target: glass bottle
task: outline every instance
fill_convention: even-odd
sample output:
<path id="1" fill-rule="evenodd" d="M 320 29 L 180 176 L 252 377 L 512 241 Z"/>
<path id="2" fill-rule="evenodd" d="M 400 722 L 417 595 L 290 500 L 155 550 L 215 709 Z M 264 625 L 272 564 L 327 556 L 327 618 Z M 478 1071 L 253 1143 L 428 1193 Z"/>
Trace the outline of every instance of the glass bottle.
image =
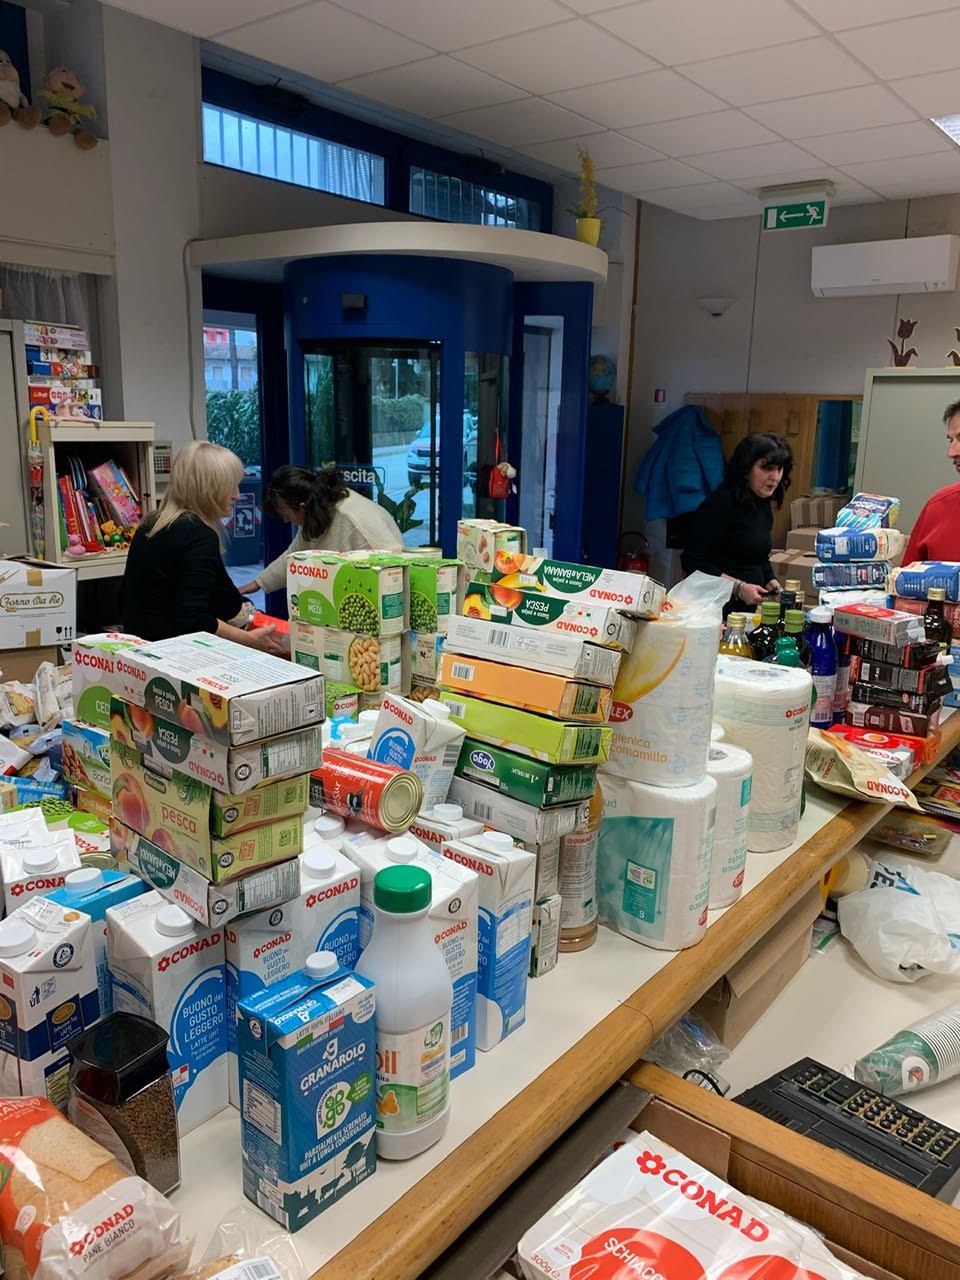
<path id="1" fill-rule="evenodd" d="M 780 594 L 779 601 L 779 625 L 780 635 L 784 634 L 786 614 L 788 610 L 792 610 L 796 609 L 797 601 L 797 593 L 795 588 L 785 587 Z"/>
<path id="2" fill-rule="evenodd" d="M 755 658 L 755 652 L 745 633 L 747 617 L 744 613 L 730 613 L 726 621 L 726 629 L 719 646 L 719 653 L 734 657 L 751 659 Z"/>
<path id="3" fill-rule="evenodd" d="M 784 623 L 784 636 L 791 639 L 795 643 L 800 659 L 800 665 L 809 671 L 811 664 L 811 649 L 803 634 L 804 615 L 800 609 L 791 609 L 786 612 Z"/>
<path id="4" fill-rule="evenodd" d="M 598 930 L 597 860 L 599 836 L 603 821 L 603 797 L 599 782 L 589 803 L 587 824 L 584 828 L 562 838 L 560 851 L 559 890 L 561 897 L 561 922 L 559 952 L 581 951 L 589 947 L 596 941 Z"/>
<path id="5" fill-rule="evenodd" d="M 930 588 L 927 593 L 927 605 L 923 620 L 926 641 L 938 643 L 941 652 L 948 652 L 952 643 L 952 627 L 945 617 L 945 609 L 946 591 L 941 588 Z"/>
<path id="6" fill-rule="evenodd" d="M 775 643 L 779 633 L 778 628 L 780 613 L 780 606 L 777 600 L 766 600 L 761 603 L 760 609 L 761 621 L 759 626 L 750 634 L 749 641 L 755 658 L 761 661 L 765 660 L 773 653 Z"/>

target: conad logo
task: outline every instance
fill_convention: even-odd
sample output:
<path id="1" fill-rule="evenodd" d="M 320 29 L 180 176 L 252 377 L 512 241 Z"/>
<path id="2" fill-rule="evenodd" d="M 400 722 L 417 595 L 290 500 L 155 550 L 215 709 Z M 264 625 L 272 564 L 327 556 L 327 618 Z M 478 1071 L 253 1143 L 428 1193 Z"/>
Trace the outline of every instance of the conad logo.
<path id="1" fill-rule="evenodd" d="M 293 562 L 288 563 L 288 571 L 291 576 L 301 576 L 318 579 L 326 579 L 330 576 L 327 568 Z"/>
<path id="2" fill-rule="evenodd" d="M 26 892 L 43 892 L 61 887 L 65 884 L 65 875 L 56 876 L 30 880 L 16 883 L 10 889 L 12 896 L 19 896 Z"/>
<path id="3" fill-rule="evenodd" d="M 157 967 L 160 972 L 165 972 L 169 967 L 193 956 L 220 943 L 221 935 L 218 931 L 204 938 L 196 940 L 177 950 L 163 956 L 157 961 Z"/>
<path id="4" fill-rule="evenodd" d="M 89 1247 L 130 1218 L 134 1212 L 133 1204 L 127 1204 L 101 1221 L 79 1238 L 70 1243 L 70 1253 L 75 1257 L 81 1257 Z"/>
<path id="5" fill-rule="evenodd" d="M 785 714 L 785 718 L 790 719 L 806 714 L 809 709 L 809 705 L 805 705 L 787 710 Z"/>
<path id="6" fill-rule="evenodd" d="M 307 895 L 306 903 L 307 909 L 312 908 L 318 904 L 352 890 L 358 888 L 359 882 L 357 876 L 336 885 L 330 886 L 325 889 Z"/>
<path id="7" fill-rule="evenodd" d="M 629 721 L 633 715 L 633 710 L 632 705 L 617 701 L 612 704 L 610 715 L 610 720 L 615 723 Z"/>
<path id="8" fill-rule="evenodd" d="M 257 959 L 279 946 L 283 945 L 290 942 L 292 938 L 292 934 L 288 932 L 284 934 L 276 936 L 254 950 L 252 958 Z"/>
<path id="9" fill-rule="evenodd" d="M 661 1155 L 645 1150 L 636 1160 L 639 1171 L 644 1174 L 655 1176 L 672 1188 L 677 1188 L 683 1197 L 709 1214 L 747 1237 L 751 1241 L 759 1243 L 769 1237 L 769 1228 L 751 1214 L 749 1210 L 707 1188 L 682 1169 L 670 1167 Z"/>
<path id="10" fill-rule="evenodd" d="M 493 877 L 493 868 L 488 864 L 472 857 L 454 848 L 447 846 L 443 850 L 443 854 L 446 858 L 488 877 Z"/>

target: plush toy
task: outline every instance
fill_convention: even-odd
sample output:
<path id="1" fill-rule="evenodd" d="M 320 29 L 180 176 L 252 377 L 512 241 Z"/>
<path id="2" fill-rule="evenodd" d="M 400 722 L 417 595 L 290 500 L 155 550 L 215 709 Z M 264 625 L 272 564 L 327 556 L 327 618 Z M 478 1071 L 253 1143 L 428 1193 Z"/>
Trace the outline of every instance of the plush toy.
<path id="1" fill-rule="evenodd" d="M 29 105 L 21 90 L 19 74 L 8 54 L 0 48 L 0 126 L 6 125 L 12 119 L 26 129 L 32 129 L 39 123 L 42 115 L 39 107 Z"/>
<path id="2" fill-rule="evenodd" d="M 45 89 L 38 95 L 46 100 L 48 107 L 47 127 L 54 136 L 63 136 L 71 132 L 75 143 L 81 150 L 89 150 L 97 145 L 97 136 L 83 125 L 83 120 L 96 120 L 96 110 L 92 104 L 84 104 L 79 101 L 85 91 L 85 86 L 71 69 L 62 66 L 52 69 L 45 77 Z"/>

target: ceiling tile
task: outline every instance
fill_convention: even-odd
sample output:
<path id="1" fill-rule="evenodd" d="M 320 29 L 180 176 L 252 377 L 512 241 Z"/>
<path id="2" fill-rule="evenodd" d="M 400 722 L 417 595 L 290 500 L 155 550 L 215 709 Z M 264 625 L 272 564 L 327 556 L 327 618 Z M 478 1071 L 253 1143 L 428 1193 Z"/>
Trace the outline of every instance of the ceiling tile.
<path id="1" fill-rule="evenodd" d="M 931 117 L 960 113 L 960 80 L 955 71 L 950 71 L 894 80 L 890 82 L 890 87 L 924 116 Z"/>
<path id="2" fill-rule="evenodd" d="M 704 183 L 704 174 L 678 161 L 668 159 L 643 164 L 617 167 L 599 170 L 599 181 L 618 190 L 634 194 L 659 189 Z"/>
<path id="3" fill-rule="evenodd" d="M 954 149 L 949 152 L 899 159 L 894 166 L 887 161 L 875 161 L 844 166 L 844 171 L 852 178 L 884 195 L 905 196 L 960 191 L 960 150 Z"/>
<path id="4" fill-rule="evenodd" d="M 850 87 L 868 82 L 871 77 L 856 62 L 827 38 L 823 37 L 781 46 L 688 64 L 680 68 L 684 75 L 734 105 L 745 105 Z"/>
<path id="5" fill-rule="evenodd" d="M 323 81 L 330 82 L 423 58 L 432 50 L 322 0 L 305 8 L 264 20 L 219 37 L 221 43 L 263 59 L 304 73 Z"/>
<path id="6" fill-rule="evenodd" d="M 737 110 L 726 110 L 664 122 L 646 125 L 626 130 L 628 136 L 655 148 L 671 156 L 677 157 L 758 144 L 777 140 L 776 135 Z"/>
<path id="7" fill-rule="evenodd" d="M 340 88 L 428 119 L 456 111 L 468 110 L 514 100 L 525 95 L 515 87 L 444 55 L 337 82 Z"/>
<path id="8" fill-rule="evenodd" d="M 738 179 L 748 175 L 752 176 L 785 172 L 792 168 L 810 168 L 811 156 L 792 143 L 782 141 L 756 146 L 708 153 L 689 157 L 689 163 L 718 178 L 725 179 Z"/>
<path id="9" fill-rule="evenodd" d="M 210 0 L 165 0 L 159 5 L 156 0 L 123 0 L 114 6 L 156 22 L 203 37 L 302 5 L 303 0 Z"/>
<path id="10" fill-rule="evenodd" d="M 568 7 L 582 14 L 593 14 L 600 11 L 634 4 L 636 0 L 600 0 L 564 0 Z"/>
<path id="11" fill-rule="evenodd" d="M 606 83 L 572 90 L 550 96 L 552 101 L 609 128 L 617 129 L 707 112 L 725 106 L 722 101 L 670 70 L 665 69 Z"/>
<path id="12" fill-rule="evenodd" d="M 681 63 L 759 48 L 817 35 L 817 28 L 784 0 L 726 0 L 721 4 L 692 0 L 643 0 L 627 7 L 596 15 L 594 21 L 637 48 L 670 66 Z"/>
<path id="13" fill-rule="evenodd" d="M 525 155 L 573 173 L 578 171 L 579 165 L 577 146 L 581 146 L 589 150 L 591 156 L 598 167 L 609 167 L 631 165 L 665 157 L 663 153 L 617 133 L 605 132 L 584 137 L 552 141 L 519 148 Z"/>
<path id="14" fill-rule="evenodd" d="M 571 11 L 556 0 L 484 0 L 480 3 L 466 3 L 455 0 L 336 0 L 342 7 L 390 27 L 442 53 L 569 19 Z"/>
<path id="15" fill-rule="evenodd" d="M 745 114 L 789 139 L 899 123 L 915 119 L 911 110 L 883 85 L 871 84 L 860 87 L 759 104 L 745 108 Z M 955 77 L 952 82 L 956 88 Z"/>
<path id="16" fill-rule="evenodd" d="M 886 22 L 914 15 L 920 15 L 960 7 L 956 0 L 796 0 L 800 7 L 827 30 L 838 31 L 854 27 Z"/>
<path id="17" fill-rule="evenodd" d="M 715 208 L 722 205 L 742 207 L 750 204 L 759 212 L 760 202 L 733 185 L 720 181 L 714 181 L 701 184 L 656 190 L 650 197 L 654 202 L 668 205 L 681 204 L 688 208 Z"/>
<path id="18" fill-rule="evenodd" d="M 544 100 L 530 97 L 515 102 L 447 115 L 439 118 L 441 122 L 453 128 L 508 146 L 516 147 L 563 138 L 583 137 L 594 127 L 591 121 Z"/>
<path id="19" fill-rule="evenodd" d="M 926 154 L 948 149 L 953 145 L 940 130 L 924 122 L 915 122 L 800 139 L 798 144 L 814 155 L 830 164 L 842 167 L 851 163 Z"/>
<path id="20" fill-rule="evenodd" d="M 960 67 L 960 8 L 946 12 L 859 28 L 839 33 L 836 38 L 880 77 L 886 79 L 916 75 Z"/>

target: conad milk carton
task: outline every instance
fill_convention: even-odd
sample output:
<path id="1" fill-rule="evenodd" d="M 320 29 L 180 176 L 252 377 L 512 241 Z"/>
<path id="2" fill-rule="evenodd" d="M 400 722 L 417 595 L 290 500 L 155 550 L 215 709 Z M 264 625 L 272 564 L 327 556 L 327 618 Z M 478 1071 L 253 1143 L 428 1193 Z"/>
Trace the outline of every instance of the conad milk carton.
<path id="1" fill-rule="evenodd" d="M 435 699 L 426 699 L 421 705 L 403 698 L 386 695 L 383 700 L 369 751 L 369 758 L 413 771 L 422 782 L 424 794 L 421 808 L 428 809 L 445 802 L 464 739 L 464 728 L 451 721 L 450 709 Z"/>
<path id="2" fill-rule="evenodd" d="M 632 1135 L 526 1232 L 518 1246 L 521 1274 L 528 1280 L 701 1280 L 860 1280 L 860 1274 L 837 1260 L 813 1230 L 733 1188 L 667 1144 L 645 1132 Z"/>
<path id="3" fill-rule="evenodd" d="M 360 898 L 360 878 L 355 865 L 331 846 L 317 841 L 300 859 L 300 894 L 290 901 L 232 922 L 226 926 L 227 1033 L 229 1101 L 239 1107 L 239 1093 L 236 1051 L 236 1011 L 238 1002 L 302 969 L 309 954 L 321 950 L 334 952 L 341 967 L 352 970 L 359 956 L 358 913 Z"/>
<path id="4" fill-rule="evenodd" d="M 386 867 L 400 863 L 411 863 L 430 873 L 432 890 L 428 917 L 434 929 L 434 937 L 447 965 L 454 991 L 451 1013 L 451 1037 L 450 1074 L 453 1079 L 475 1065 L 476 1038 L 478 951 L 478 876 L 472 869 L 444 860 L 439 853 L 409 835 L 344 845 L 345 853 L 356 864 L 361 876 L 360 923 L 361 951 L 372 938 L 374 927 L 373 882 L 376 873 Z"/>
<path id="5" fill-rule="evenodd" d="M 371 981 L 339 967 L 332 952 L 311 954 L 304 970 L 240 1003 L 238 1037 L 241 1101 L 242 1174 L 245 1195 L 289 1231 L 298 1231 L 376 1170 L 374 1077 L 376 1072 L 375 995 Z"/>
<path id="6" fill-rule="evenodd" d="M 484 828 L 482 823 L 474 819 L 465 818 L 462 806 L 452 803 L 437 804 L 430 810 L 422 810 L 409 828 L 409 834 L 422 841 L 439 853 L 444 843 L 458 839 L 481 834 Z"/>
<path id="7" fill-rule="evenodd" d="M 490 1049 L 525 1022 L 526 991 L 531 945 L 531 926 L 537 862 L 533 854 L 517 849 L 507 834 L 489 831 L 482 835 L 444 844 L 443 858 L 477 873 L 479 901 L 477 1028 L 477 1047 L 485 1051 Z"/>
<path id="8" fill-rule="evenodd" d="M 41 1095 L 65 1110 L 68 1094 L 68 1076 L 71 1059 L 66 1047 L 69 1041 L 101 1016 L 90 917 L 40 897 L 26 904 L 0 923 L 0 1096 Z"/>
<path id="9" fill-rule="evenodd" d="M 155 890 L 107 911 L 108 953 L 113 984 L 115 1009 L 150 1018 L 169 1034 L 168 1054 L 177 1108 L 178 1128 L 181 1137 L 227 1106 L 226 1006 L 224 937 L 222 929 L 206 930 L 179 907 L 168 903 Z"/>
<path id="10" fill-rule="evenodd" d="M 113 1008 L 112 982 L 109 969 L 107 947 L 106 911 L 144 893 L 147 888 L 138 876 L 112 870 L 93 867 L 83 867 L 67 874 L 63 886 L 45 894 L 50 900 L 65 908 L 80 911 L 90 917 L 100 1003 L 101 1017 L 111 1013 Z"/>
<path id="11" fill-rule="evenodd" d="M 79 870 L 82 866 L 73 833 L 69 830 L 48 834 L 41 819 L 44 835 L 21 847 L 0 846 L 0 867 L 2 871 L 4 904 L 7 915 L 26 902 L 63 886 L 67 874 Z"/>

